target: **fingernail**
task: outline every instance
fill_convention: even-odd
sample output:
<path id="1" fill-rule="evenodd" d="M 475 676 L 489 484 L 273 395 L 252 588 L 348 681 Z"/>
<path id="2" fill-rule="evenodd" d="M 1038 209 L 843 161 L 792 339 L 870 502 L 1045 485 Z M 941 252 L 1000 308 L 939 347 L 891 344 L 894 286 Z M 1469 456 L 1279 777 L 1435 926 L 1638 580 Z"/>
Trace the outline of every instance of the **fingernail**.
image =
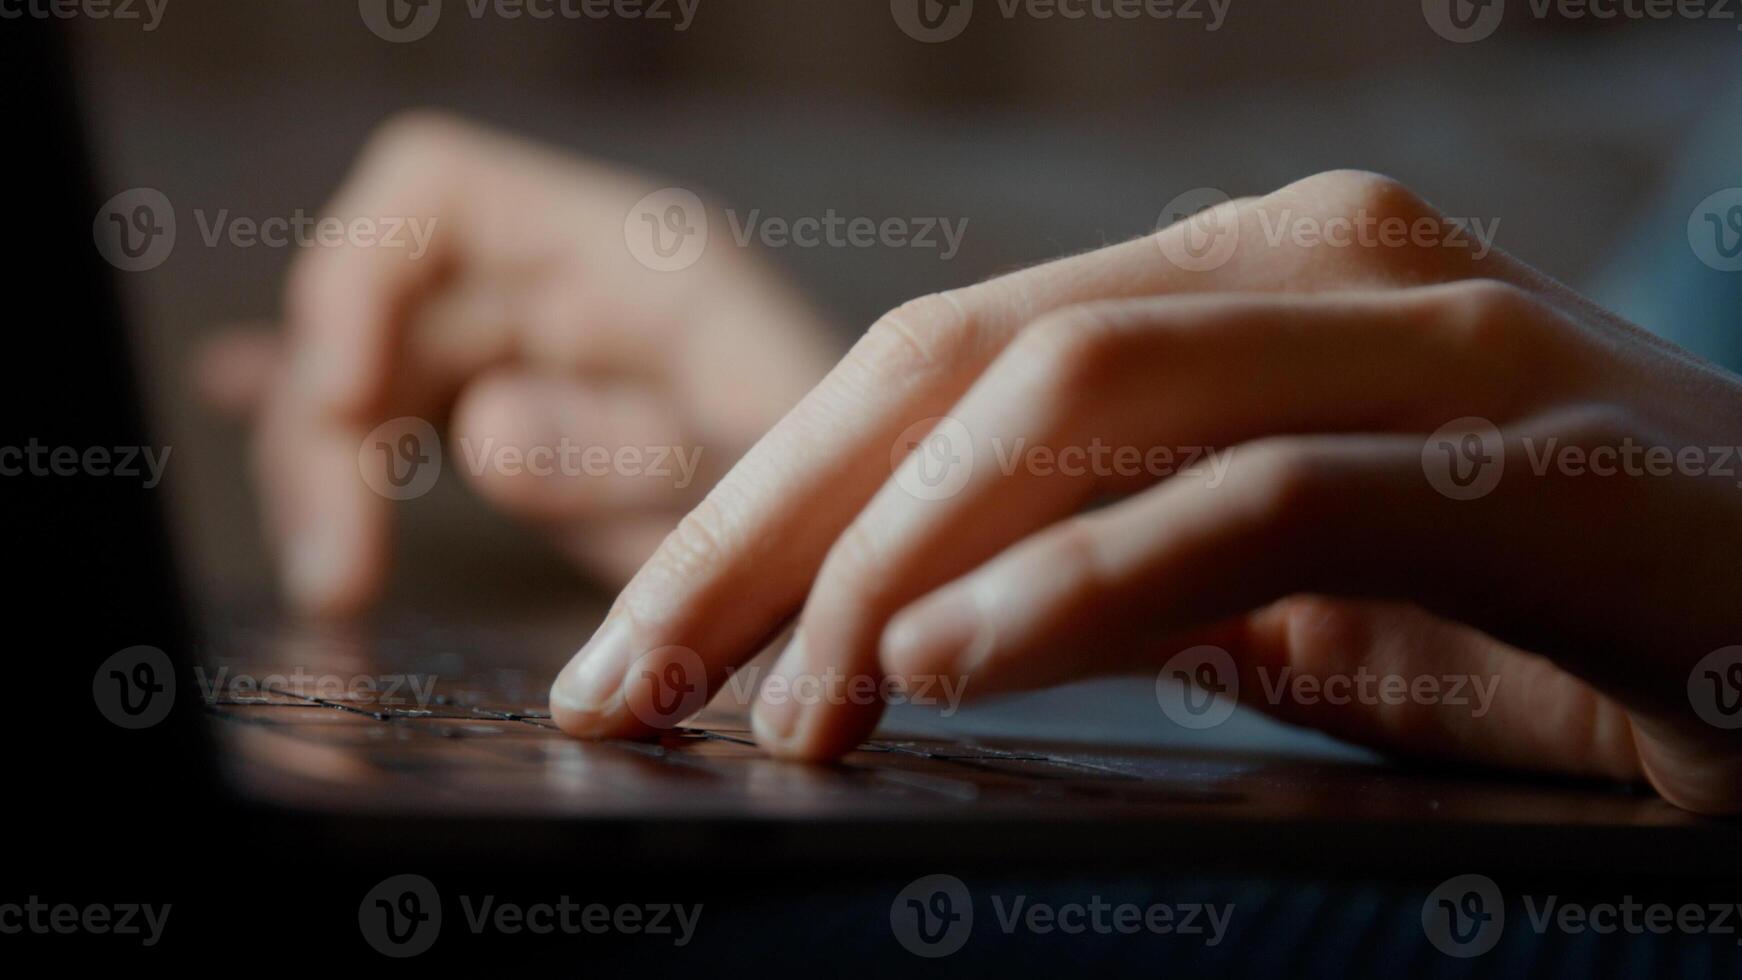
<path id="1" fill-rule="evenodd" d="M 928 674 L 961 675 L 972 669 L 983 652 L 985 618 L 969 593 L 960 589 L 947 589 L 924 599 L 897 615 L 886 628 L 881 641 L 881 659 L 887 669 L 901 674 Z"/>
<path id="2" fill-rule="evenodd" d="M 630 625 L 626 616 L 619 615 L 608 620 L 560 673 L 549 694 L 553 705 L 575 713 L 598 714 L 620 690 L 626 676 L 633 649 Z"/>
<path id="3" fill-rule="evenodd" d="M 762 688 L 752 718 L 752 726 L 758 742 L 766 747 L 783 745 L 791 740 L 802 712 L 802 707 L 794 696 L 793 685 L 805 668 L 805 656 L 802 633 L 795 633 L 787 647 L 777 660 Z"/>

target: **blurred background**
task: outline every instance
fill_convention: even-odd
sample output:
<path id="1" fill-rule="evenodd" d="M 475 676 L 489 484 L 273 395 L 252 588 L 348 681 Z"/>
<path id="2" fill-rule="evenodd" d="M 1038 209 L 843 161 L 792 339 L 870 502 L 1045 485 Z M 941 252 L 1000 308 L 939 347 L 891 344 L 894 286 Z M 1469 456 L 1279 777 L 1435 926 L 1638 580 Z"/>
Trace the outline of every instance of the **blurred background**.
<path id="1" fill-rule="evenodd" d="M 1200 19 L 1042 19 L 984 0 L 957 38 L 921 44 L 903 30 L 889 0 L 694 0 L 694 21 L 519 17 L 453 0 L 426 37 L 394 44 L 371 30 L 356 0 L 167 0 L 159 25 L 80 19 L 75 26 L 80 77 L 98 147 L 100 199 L 135 186 L 160 189 L 177 207 L 265 218 L 320 210 L 373 128 L 400 109 L 435 106 L 710 192 L 727 205 L 779 215 L 928 215 L 969 222 L 959 255 L 909 249 L 782 249 L 772 255 L 842 328 L 841 345 L 902 299 L 1150 231 L 1170 198 L 1198 186 L 1251 195 L 1331 167 L 1362 167 L 1398 176 L 1452 215 L 1499 221 L 1498 245 L 1644 319 L 1667 316 L 1638 281 L 1640 271 L 1659 259 L 1678 269 L 1647 280 L 1712 279 L 1687 247 L 1688 210 L 1723 183 L 1688 181 L 1716 122 L 1736 123 L 1737 21 L 1542 19 L 1517 0 L 1491 38 L 1461 45 L 1435 33 L 1416 0 L 1226 0 L 1219 25 L 1207 0 L 1190 5 Z M 272 578 L 258 538 L 242 430 L 200 407 L 189 376 L 198 342 L 228 323 L 274 320 L 291 249 L 208 247 L 189 228 L 165 265 L 124 277 L 164 439 L 176 448 L 172 497 L 200 593 L 227 601 L 270 595 Z M 430 558 L 399 564 L 398 594 L 513 594 L 575 589 L 575 578 L 527 531 L 494 516 L 458 487 L 408 506 L 405 548 Z"/>

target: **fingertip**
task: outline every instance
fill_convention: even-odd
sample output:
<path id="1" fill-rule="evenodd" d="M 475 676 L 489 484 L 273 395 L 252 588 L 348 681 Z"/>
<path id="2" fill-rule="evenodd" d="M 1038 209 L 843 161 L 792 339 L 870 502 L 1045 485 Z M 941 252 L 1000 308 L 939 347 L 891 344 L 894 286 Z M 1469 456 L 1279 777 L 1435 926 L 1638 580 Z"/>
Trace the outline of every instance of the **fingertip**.
<path id="1" fill-rule="evenodd" d="M 386 582 L 390 546 L 388 500 L 377 495 L 362 478 L 357 447 L 362 438 L 342 430 L 304 431 L 273 466 L 266 468 L 264 492 L 273 500 L 281 582 L 290 604 L 305 614 L 327 618 L 353 616 L 373 606 Z"/>
<path id="2" fill-rule="evenodd" d="M 561 694 L 553 687 L 549 697 L 549 708 L 553 721 L 561 731 L 572 737 L 588 739 L 606 738 L 618 734 L 617 712 L 577 706 L 563 700 Z"/>
<path id="3" fill-rule="evenodd" d="M 553 720 L 565 733 L 575 737 L 597 738 L 641 733 L 635 720 L 626 710 L 625 687 L 637 648 L 633 628 L 627 616 L 619 614 L 608 618 L 585 645 L 573 656 L 554 680 L 548 696 Z"/>
<path id="4" fill-rule="evenodd" d="M 815 764 L 834 761 L 856 749 L 875 728 L 884 707 L 875 677 L 827 669 L 816 671 L 801 629 L 777 662 L 759 691 L 751 717 L 752 733 L 758 745 L 774 759 Z"/>
<path id="5" fill-rule="evenodd" d="M 382 561 L 370 553 L 370 543 L 350 536 L 343 526 L 330 522 L 321 522 L 285 541 L 282 562 L 283 587 L 290 601 L 302 613 L 321 618 L 345 618 L 365 612 L 378 599 L 385 572 Z"/>

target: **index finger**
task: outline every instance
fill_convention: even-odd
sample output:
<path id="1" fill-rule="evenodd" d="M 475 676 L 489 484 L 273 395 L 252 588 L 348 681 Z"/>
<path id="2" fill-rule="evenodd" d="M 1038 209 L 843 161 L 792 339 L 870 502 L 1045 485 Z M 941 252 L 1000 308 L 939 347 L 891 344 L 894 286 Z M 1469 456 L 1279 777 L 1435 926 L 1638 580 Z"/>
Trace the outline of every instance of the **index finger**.
<path id="1" fill-rule="evenodd" d="M 552 714 L 563 729 L 575 735 L 641 734 L 682 720 L 653 706 L 671 701 L 653 689 L 676 663 L 705 675 L 682 678 L 687 688 L 717 690 L 733 668 L 751 658 L 796 613 L 831 546 L 890 474 L 890 447 L 911 422 L 946 411 L 1020 328 L 1038 314 L 1091 299 L 1130 297 L 1177 290 L 1198 281 L 1158 258 L 1154 239 L 1144 238 L 905 304 L 878 321 L 825 379 L 767 434 L 677 527 L 621 593 L 602 627 L 559 676 L 551 692 Z M 630 669 L 644 657 L 666 661 L 653 670 Z"/>

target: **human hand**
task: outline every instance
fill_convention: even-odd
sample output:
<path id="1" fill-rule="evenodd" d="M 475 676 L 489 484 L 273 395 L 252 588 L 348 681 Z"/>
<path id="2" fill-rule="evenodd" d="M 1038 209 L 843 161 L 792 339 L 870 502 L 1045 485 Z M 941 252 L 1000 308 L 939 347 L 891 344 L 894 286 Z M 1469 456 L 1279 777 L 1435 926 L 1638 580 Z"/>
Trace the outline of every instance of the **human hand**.
<path id="1" fill-rule="evenodd" d="M 1742 382 L 1637 329 L 1506 255 L 1457 243 L 1336 246 L 1270 234 L 1282 222 L 1370 219 L 1443 229 L 1446 219 L 1400 184 L 1365 173 L 1314 176 L 1261 199 L 1234 201 L 1155 235 L 911 302 L 889 314 L 689 513 L 619 596 L 603 626 L 552 687 L 553 715 L 573 735 L 644 735 L 661 675 L 692 658 L 712 691 L 796 615 L 797 627 L 770 677 L 962 678 L 971 694 L 1031 689 L 1097 674 L 1153 670 L 1187 646 L 1211 642 L 1230 652 L 1247 690 L 1262 669 L 1323 676 L 1367 666 L 1404 675 L 1463 673 L 1495 678 L 1495 702 L 1483 718 L 1440 704 L 1259 704 L 1279 716 L 1395 752 L 1650 782 L 1674 804 L 1710 813 L 1742 810 L 1739 734 L 1704 722 L 1690 707 L 1689 673 L 1708 653 L 1742 641 L 1742 604 L 1735 600 L 1742 508 L 1734 474 L 1595 474 L 1553 461 L 1615 459 L 1629 447 L 1721 448 L 1742 434 Z M 824 761 L 854 748 L 876 725 L 881 701 L 771 699 L 767 683 L 753 715 L 757 741 L 778 757 Z M 1082 448 L 1215 448 L 1227 467 L 1169 474 L 1009 464 L 1011 447 Z M 1503 451 L 1503 476 L 1484 494 L 1436 490 L 1435 468 L 1481 461 Z M 956 464 L 948 493 L 937 492 L 939 461 Z M 1225 256 L 1205 263 L 1222 235 L 1238 230 Z"/>
<path id="2" fill-rule="evenodd" d="M 821 377 L 834 353 L 816 315 L 752 255 L 717 243 L 686 269 L 661 272 L 638 260 L 627 243 L 626 220 L 652 184 L 443 116 L 418 113 L 389 122 L 372 140 L 326 215 L 399 223 L 427 231 L 427 249 L 318 244 L 299 253 L 287 284 L 283 340 L 241 331 L 214 342 L 203 360 L 205 386 L 214 401 L 254 416 L 254 466 L 287 592 L 304 611 L 329 614 L 356 612 L 377 597 L 389 572 L 391 499 L 369 489 L 370 453 L 358 454 L 375 428 L 403 416 L 448 423 L 449 458 L 489 503 L 548 530 L 557 547 L 604 580 L 620 585 L 720 474 Z M 601 473 L 581 449 L 656 449 L 667 465 Z"/>

